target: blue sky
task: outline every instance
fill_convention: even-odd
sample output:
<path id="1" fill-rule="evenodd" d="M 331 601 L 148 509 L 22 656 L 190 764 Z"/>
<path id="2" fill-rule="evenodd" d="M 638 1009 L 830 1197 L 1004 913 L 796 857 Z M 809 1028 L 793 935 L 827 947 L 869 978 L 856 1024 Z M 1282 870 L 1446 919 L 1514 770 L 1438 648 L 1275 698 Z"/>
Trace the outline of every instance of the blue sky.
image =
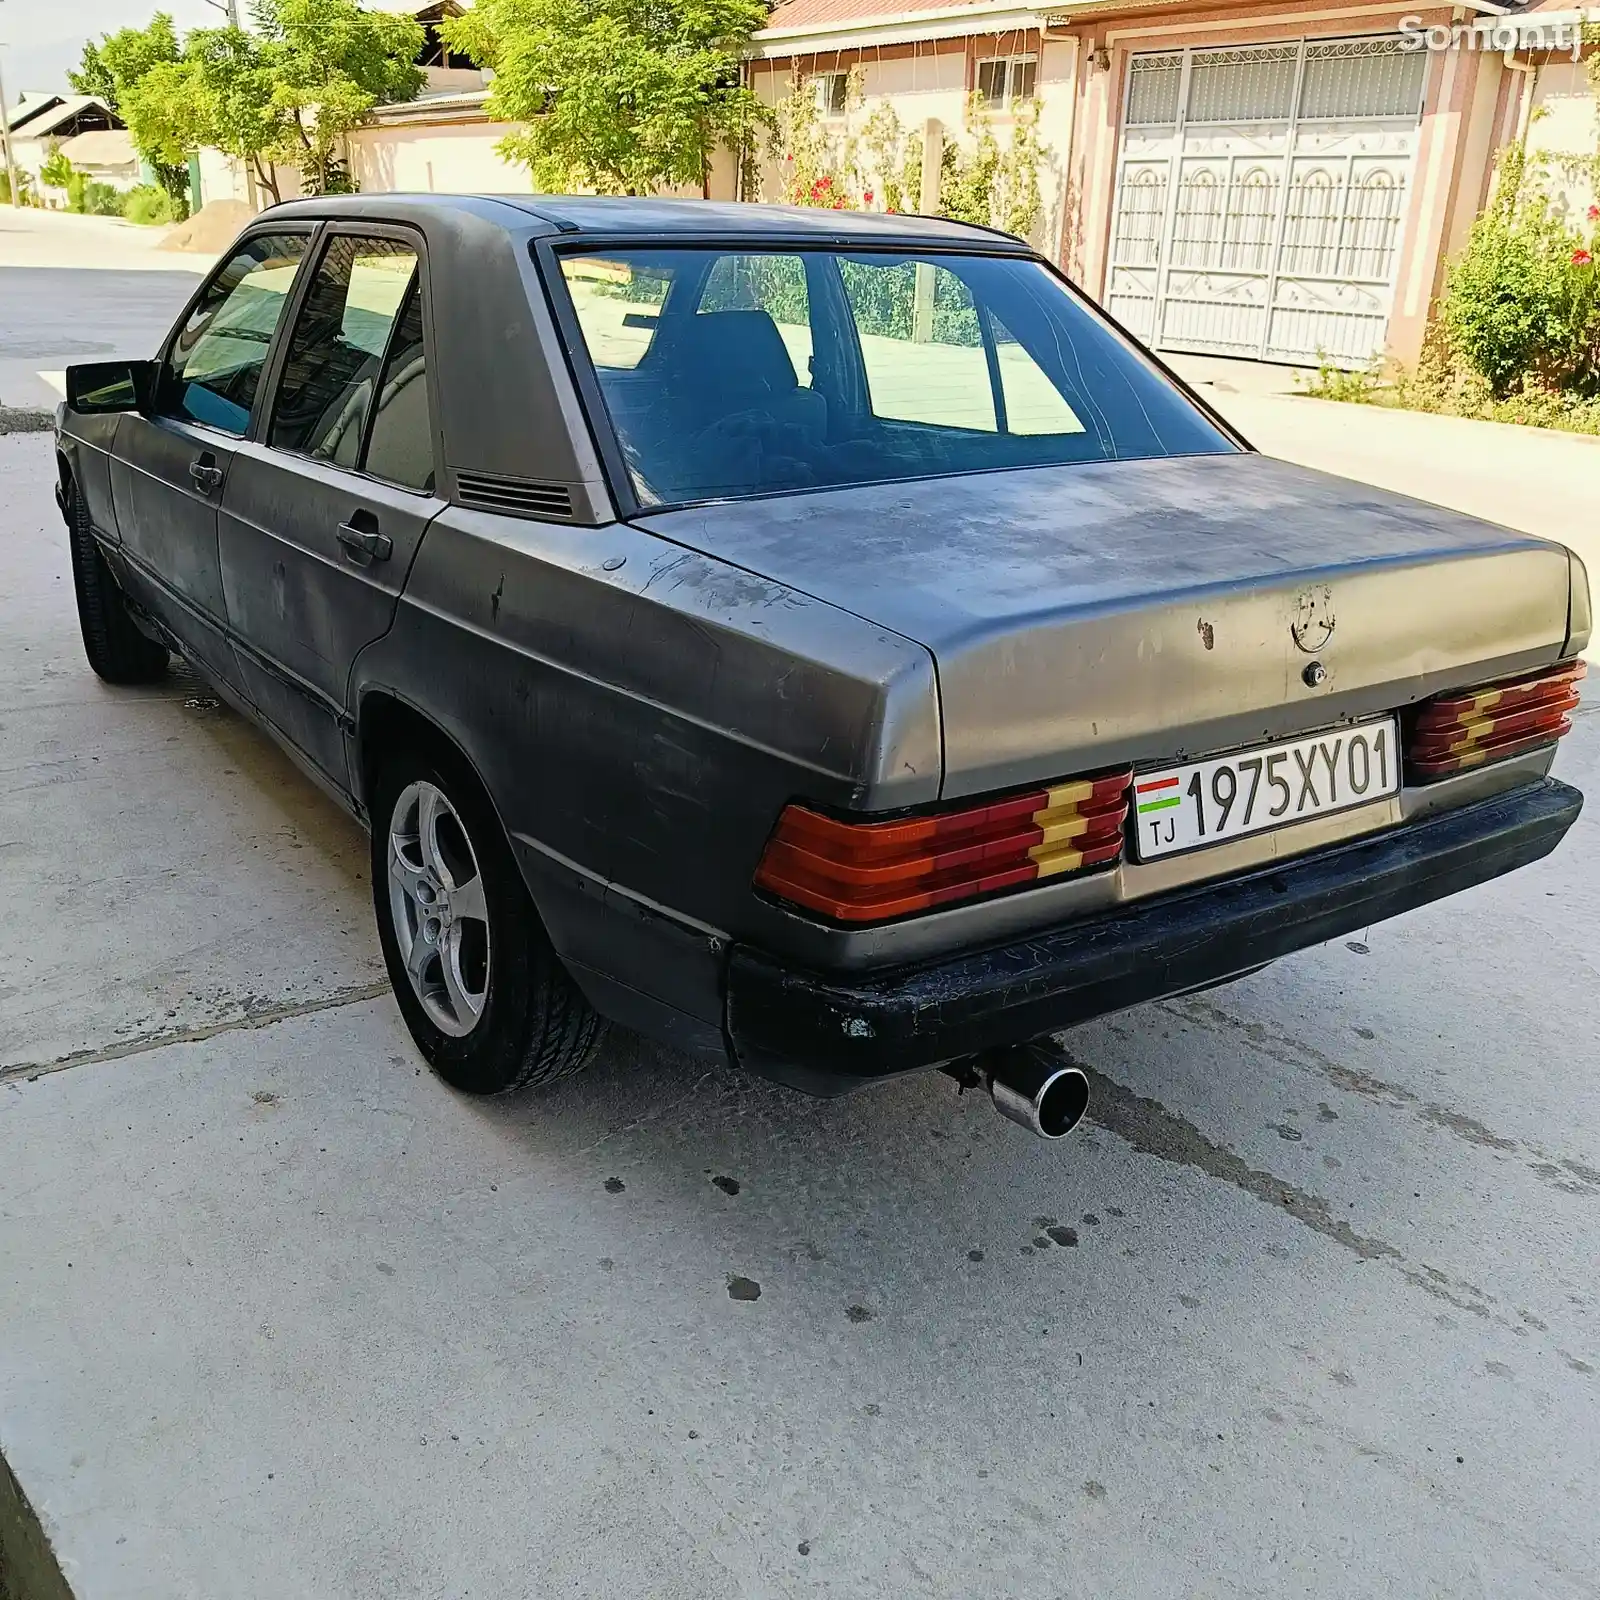
<path id="1" fill-rule="evenodd" d="M 158 8 L 172 14 L 180 30 L 222 21 L 222 14 L 200 0 L 0 0 L 0 67 L 8 100 L 15 101 L 23 90 L 66 90 L 65 69 L 78 63 L 84 40 L 125 26 L 145 24 Z"/>

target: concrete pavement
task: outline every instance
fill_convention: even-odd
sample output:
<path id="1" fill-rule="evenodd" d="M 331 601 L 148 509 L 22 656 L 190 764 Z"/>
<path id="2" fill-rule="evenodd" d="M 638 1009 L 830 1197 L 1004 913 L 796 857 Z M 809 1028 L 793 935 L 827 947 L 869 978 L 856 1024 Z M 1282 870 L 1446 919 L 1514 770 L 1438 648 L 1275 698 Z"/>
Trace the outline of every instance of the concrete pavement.
<path id="1" fill-rule="evenodd" d="M 1600 1545 L 1593 1490 L 1599 1432 L 1600 1089 L 1594 1073 L 1596 818 L 1539 867 L 1216 991 L 1077 1030 L 1069 1043 L 1095 1074 L 1095 1127 L 1063 1148 L 1033 1142 L 935 1077 L 846 1101 L 818 1104 L 621 1039 L 576 1083 L 486 1106 L 453 1096 L 421 1069 L 378 974 L 361 836 L 260 737 L 183 678 L 156 690 L 109 691 L 83 665 L 45 438 L 0 438 L 0 899 L 0 1311 L 0 1448 L 37 1508 L 80 1600 L 316 1600 L 559 1593 L 670 1596 L 1596 1596 Z M 1583 715 L 1557 770 L 1592 790 L 1600 774 L 1600 719 Z"/>
<path id="2" fill-rule="evenodd" d="M 24 207 L 0 206 L 0 262 L 8 265 L 103 270 L 206 271 L 210 263 L 201 257 L 160 249 L 172 229 L 164 226 L 142 227 L 118 218 L 91 216 Z"/>
<path id="3" fill-rule="evenodd" d="M 24 413 L 52 410 L 61 394 L 59 374 L 71 363 L 152 354 L 211 261 L 157 249 L 168 229 L 136 227 L 120 220 L 0 206 L 0 412 Z"/>
<path id="4" fill-rule="evenodd" d="M 1600 1092 L 1594 1073 L 1598 821 L 1586 816 L 1558 856 L 1525 873 L 1219 990 L 1078 1030 L 1069 1041 L 1095 1076 L 1095 1127 L 1063 1148 L 1038 1145 L 935 1078 L 822 1105 L 621 1040 L 577 1083 L 487 1106 L 456 1098 L 422 1071 L 381 979 L 361 835 L 272 746 L 183 675 L 154 690 L 106 690 L 82 662 L 46 438 L 0 438 L 0 894 L 0 1302 L 0 1447 L 45 1522 L 80 1600 L 326 1600 L 561 1593 L 656 1596 L 1553 1596 L 1599 1596 L 1597 1248 L 1600 1224 Z M 1281 397 L 1219 371 L 1206 392 L 1263 448 L 1585 544 L 1600 456 L 1590 441 Z M 149 348 L 193 283 L 86 270 L 34 278 L 0 269 L 0 339 L 43 341 L 98 343 Z M 1557 770 L 1590 790 L 1600 778 L 1600 718 L 1583 713 Z"/>
<path id="5" fill-rule="evenodd" d="M 73 363 L 152 355 L 199 282 L 193 273 L 36 267 L 0 266 L 0 404 L 16 409 L 35 408 L 53 409 L 62 394 L 60 374 Z"/>

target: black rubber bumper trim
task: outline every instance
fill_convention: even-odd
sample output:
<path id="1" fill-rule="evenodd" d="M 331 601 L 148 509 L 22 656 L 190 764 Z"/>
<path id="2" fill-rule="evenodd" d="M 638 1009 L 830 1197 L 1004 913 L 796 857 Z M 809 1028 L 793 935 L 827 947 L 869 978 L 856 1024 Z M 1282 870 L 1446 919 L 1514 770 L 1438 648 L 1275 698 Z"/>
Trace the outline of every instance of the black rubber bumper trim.
<path id="1" fill-rule="evenodd" d="M 815 1093 L 838 1093 L 868 1080 L 924 1067 L 993 1046 L 1020 1042 L 1147 1001 L 1229 979 L 1289 953 L 1361 928 L 1516 869 L 1551 852 L 1579 816 L 1584 797 L 1569 785 L 1547 779 L 1241 878 L 1195 887 L 1016 942 L 927 964 L 845 976 L 800 971 L 746 946 L 731 952 L 727 994 L 727 1032 L 741 1065 Z"/>

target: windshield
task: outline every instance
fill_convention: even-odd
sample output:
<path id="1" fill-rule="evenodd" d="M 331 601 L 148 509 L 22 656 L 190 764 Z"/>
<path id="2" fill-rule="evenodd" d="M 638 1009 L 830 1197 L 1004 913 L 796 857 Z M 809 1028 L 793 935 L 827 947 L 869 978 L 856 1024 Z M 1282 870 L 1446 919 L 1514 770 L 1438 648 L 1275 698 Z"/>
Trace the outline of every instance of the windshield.
<path id="1" fill-rule="evenodd" d="M 1040 263 L 1022 258 L 813 250 L 750 252 L 713 247 L 564 254 L 561 268 L 609 416 L 639 500 L 655 505 L 1006 468 L 1231 451 L 1236 447 L 1175 387 Z"/>

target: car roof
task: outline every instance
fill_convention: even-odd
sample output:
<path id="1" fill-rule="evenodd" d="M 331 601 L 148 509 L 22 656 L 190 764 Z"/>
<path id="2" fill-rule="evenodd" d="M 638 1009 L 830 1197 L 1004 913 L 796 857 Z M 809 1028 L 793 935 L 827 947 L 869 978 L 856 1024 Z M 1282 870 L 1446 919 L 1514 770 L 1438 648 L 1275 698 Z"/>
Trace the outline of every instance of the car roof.
<path id="1" fill-rule="evenodd" d="M 690 199 L 585 196 L 395 193 L 312 198 L 273 207 L 267 215 L 305 218 L 376 217 L 389 208 L 398 217 L 413 217 L 421 211 L 463 211 L 507 228 L 551 235 L 584 235 L 616 240 L 766 239 L 823 244 L 887 244 L 979 248 L 1013 253 L 1030 250 L 1024 242 L 1000 231 L 938 217 Z"/>

